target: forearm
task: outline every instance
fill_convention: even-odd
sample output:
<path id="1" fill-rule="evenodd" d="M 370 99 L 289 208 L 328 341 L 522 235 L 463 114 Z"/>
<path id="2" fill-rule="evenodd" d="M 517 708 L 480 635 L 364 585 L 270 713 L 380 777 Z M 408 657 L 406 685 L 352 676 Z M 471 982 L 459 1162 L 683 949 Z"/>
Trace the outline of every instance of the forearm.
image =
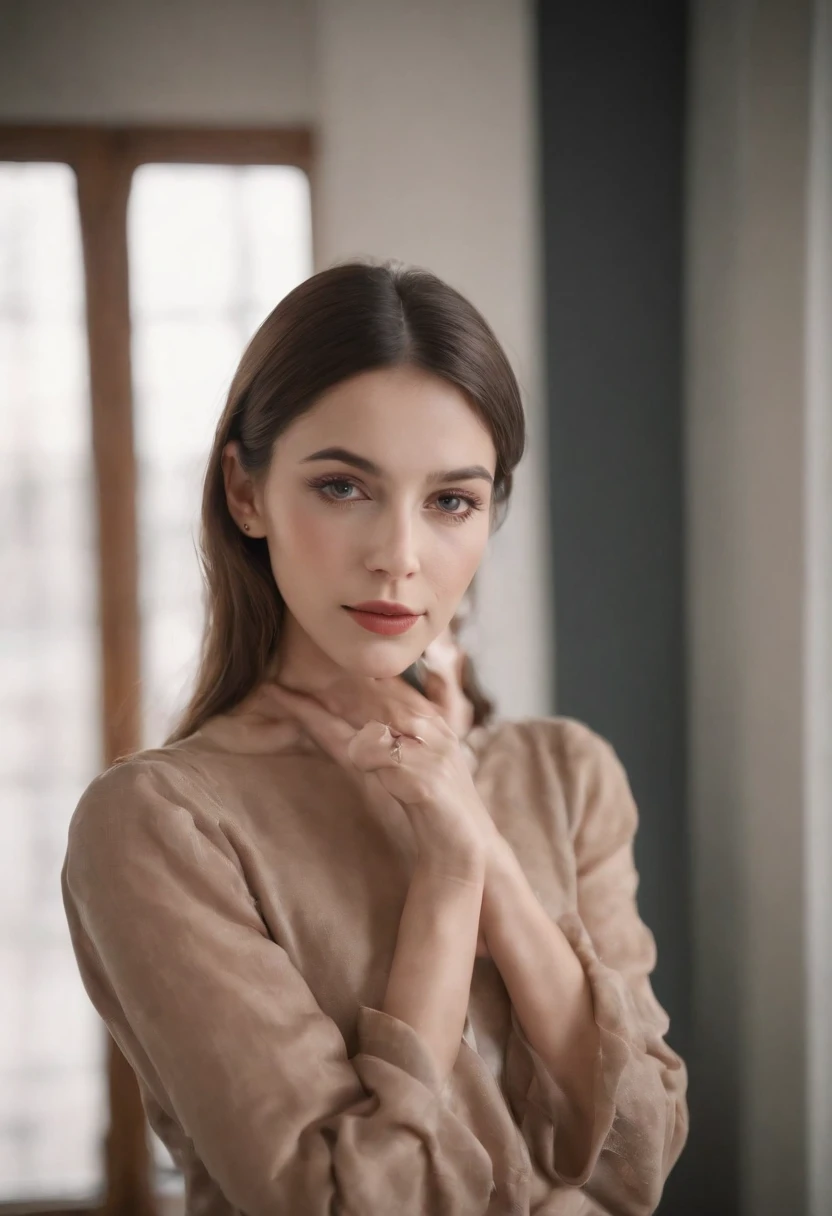
<path id="1" fill-rule="evenodd" d="M 524 1033 L 581 1117 L 584 1137 L 591 1134 L 594 1110 L 593 1077 L 599 1041 L 589 984 L 581 964 L 563 933 L 541 906 L 509 846 L 503 843 L 490 853 L 482 908 L 483 926 L 491 956 L 502 977 Z M 580 1153 L 582 1145 L 575 1143 L 575 1151 Z"/>
<path id="2" fill-rule="evenodd" d="M 432 1052 L 443 1080 L 450 1074 L 457 1057 L 467 1011 L 481 909 L 485 868 L 484 860 L 472 860 L 470 874 L 453 878 L 425 862 L 418 863 L 411 882 L 400 922 L 396 948 L 384 1000 L 383 1011 L 410 1025 L 422 1038 Z"/>

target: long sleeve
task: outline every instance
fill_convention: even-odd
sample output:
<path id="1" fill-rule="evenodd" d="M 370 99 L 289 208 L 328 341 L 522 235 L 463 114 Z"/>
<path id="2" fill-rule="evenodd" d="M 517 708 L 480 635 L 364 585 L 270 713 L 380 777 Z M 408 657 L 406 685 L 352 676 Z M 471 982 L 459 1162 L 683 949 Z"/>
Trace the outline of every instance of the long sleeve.
<path id="1" fill-rule="evenodd" d="M 284 948 L 269 937 L 218 809 L 192 779 L 166 760 L 138 758 L 111 768 L 88 787 L 73 817 L 62 877 L 64 901 L 79 968 L 89 996 L 139 1078 L 190 1139 L 199 1158 L 231 1204 L 248 1216 L 273 1216 L 277 1212 L 355 1216 L 424 1216 L 474 1216 L 487 1210 L 492 1189 L 492 1161 L 482 1145 L 445 1105 L 433 1060 L 419 1036 L 404 1023 L 369 1006 L 358 1009 L 357 1051 L 350 1059 L 339 1027 L 324 1013 Z"/>
<path id="2" fill-rule="evenodd" d="M 563 915 L 557 921 L 579 958 L 590 983 L 600 1044 L 595 1073 L 595 1124 L 581 1170 L 568 1177 L 558 1168 L 558 1145 L 574 1116 L 562 1090 L 526 1037 L 513 1010 L 506 1065 L 509 1100 L 532 1155 L 541 1171 L 555 1184 L 580 1188 L 606 1211 L 621 1216 L 644 1216 L 657 1208 L 666 1178 L 687 1138 L 686 1069 L 682 1060 L 664 1041 L 670 1021 L 653 994 L 649 978 L 656 962 L 655 938 L 639 917 L 636 900 L 637 880 L 632 844 L 639 819 L 626 775 L 611 746 L 577 722 L 559 720 L 553 745 L 570 818 L 577 873 L 577 910 Z"/>

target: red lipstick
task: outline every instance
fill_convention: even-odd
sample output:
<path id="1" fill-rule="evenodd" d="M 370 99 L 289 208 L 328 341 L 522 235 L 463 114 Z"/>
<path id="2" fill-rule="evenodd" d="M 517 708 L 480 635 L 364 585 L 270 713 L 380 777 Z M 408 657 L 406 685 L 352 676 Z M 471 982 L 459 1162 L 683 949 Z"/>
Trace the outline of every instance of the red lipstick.
<path id="1" fill-rule="evenodd" d="M 361 603 L 355 606 L 344 606 L 356 623 L 369 631 L 385 635 L 399 635 L 410 629 L 424 614 L 415 612 L 407 606 L 396 602 L 375 600 Z"/>

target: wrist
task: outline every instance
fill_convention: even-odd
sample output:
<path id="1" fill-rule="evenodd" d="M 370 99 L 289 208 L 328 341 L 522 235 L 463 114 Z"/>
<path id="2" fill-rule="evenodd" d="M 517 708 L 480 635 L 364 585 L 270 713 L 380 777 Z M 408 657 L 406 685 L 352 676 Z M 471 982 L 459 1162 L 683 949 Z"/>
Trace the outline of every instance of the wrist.
<path id="1" fill-rule="evenodd" d="M 420 852 L 413 877 L 429 883 L 455 885 L 483 889 L 487 871 L 487 858 L 484 850 L 478 844 L 473 844 L 459 851 L 445 849 L 436 852 L 430 851 Z"/>
<path id="2" fill-rule="evenodd" d="M 488 850 L 482 905 L 482 924 L 487 936 L 495 940 L 504 928 L 510 929 L 516 918 L 515 912 L 518 902 L 528 898 L 534 899 L 529 883 L 510 845 L 504 838 L 497 839 Z"/>
<path id="3" fill-rule="evenodd" d="M 503 836 L 496 832 L 494 837 L 489 840 L 486 849 L 486 881 L 495 893 L 500 890 L 524 877 L 521 867 L 510 845 Z"/>

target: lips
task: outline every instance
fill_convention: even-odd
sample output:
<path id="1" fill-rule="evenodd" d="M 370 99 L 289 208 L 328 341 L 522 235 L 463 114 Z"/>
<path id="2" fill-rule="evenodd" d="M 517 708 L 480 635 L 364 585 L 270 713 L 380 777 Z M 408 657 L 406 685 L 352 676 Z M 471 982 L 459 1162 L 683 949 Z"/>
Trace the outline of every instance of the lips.
<path id="1" fill-rule="evenodd" d="M 403 634 L 413 627 L 423 614 L 412 613 L 406 610 L 402 611 L 403 605 L 388 605 L 375 602 L 385 610 L 367 610 L 366 606 L 362 605 L 356 608 L 345 606 L 345 609 L 356 623 L 366 630 L 379 634 L 390 636 Z M 391 612 L 391 607 L 397 611 Z"/>
<path id="2" fill-rule="evenodd" d="M 388 616 L 416 616 L 421 615 L 408 606 L 397 602 L 377 600 L 362 602 L 357 605 L 348 606 L 353 610 L 378 614 Z"/>

